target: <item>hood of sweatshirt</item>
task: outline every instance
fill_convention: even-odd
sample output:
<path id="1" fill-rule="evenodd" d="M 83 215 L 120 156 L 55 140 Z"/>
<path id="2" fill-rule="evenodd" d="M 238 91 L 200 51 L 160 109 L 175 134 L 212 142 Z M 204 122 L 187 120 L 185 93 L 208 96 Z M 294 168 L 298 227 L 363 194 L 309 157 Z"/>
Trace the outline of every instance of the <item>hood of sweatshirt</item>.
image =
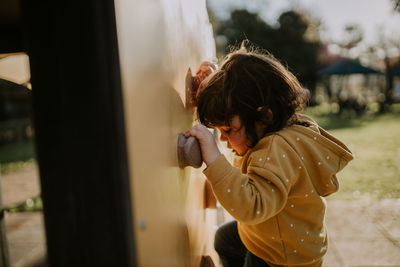
<path id="1" fill-rule="evenodd" d="M 301 159 L 313 184 L 314 187 L 320 196 L 327 196 L 339 190 L 339 184 L 336 175 L 341 170 L 353 159 L 353 155 L 346 145 L 317 125 L 318 124 L 306 115 L 299 115 L 300 122 L 305 122 L 310 126 L 295 125 L 289 126 L 277 132 L 262 138 L 256 146 L 250 150 L 248 154 L 256 151 L 258 146 L 265 146 L 265 142 L 273 142 L 274 137 L 279 136 L 285 144 L 290 146 L 294 151 L 297 157 Z"/>
<path id="2" fill-rule="evenodd" d="M 318 124 L 309 117 L 305 115 L 299 115 L 300 120 L 309 124 L 309 126 L 295 125 L 290 126 L 277 133 L 289 144 L 303 157 L 309 159 L 305 161 L 304 160 L 306 168 L 310 175 L 311 180 L 317 192 L 322 196 L 327 196 L 339 190 L 339 184 L 336 175 L 341 170 L 353 159 L 353 155 L 346 145 L 317 125 Z"/>

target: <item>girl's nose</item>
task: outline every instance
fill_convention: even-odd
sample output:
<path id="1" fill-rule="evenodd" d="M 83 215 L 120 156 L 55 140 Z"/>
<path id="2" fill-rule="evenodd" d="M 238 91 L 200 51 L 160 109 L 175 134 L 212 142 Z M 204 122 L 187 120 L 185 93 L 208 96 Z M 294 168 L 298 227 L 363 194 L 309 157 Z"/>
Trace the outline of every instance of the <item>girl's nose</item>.
<path id="1" fill-rule="evenodd" d="M 222 133 L 220 135 L 220 140 L 223 141 L 227 141 L 227 140 L 226 136 Z"/>

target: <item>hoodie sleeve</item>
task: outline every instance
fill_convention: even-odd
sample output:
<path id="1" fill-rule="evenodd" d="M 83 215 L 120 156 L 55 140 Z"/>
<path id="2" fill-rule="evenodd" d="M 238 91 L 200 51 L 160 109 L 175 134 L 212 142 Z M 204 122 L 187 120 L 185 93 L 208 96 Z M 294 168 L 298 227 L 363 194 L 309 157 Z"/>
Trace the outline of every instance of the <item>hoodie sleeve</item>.
<path id="1" fill-rule="evenodd" d="M 260 223 L 274 216 L 282 210 L 286 205 L 289 192 L 295 181 L 294 176 L 289 174 L 292 170 L 287 162 L 290 160 L 290 153 L 282 152 L 282 148 L 279 146 L 272 146 L 270 150 L 262 149 L 251 154 L 246 174 L 242 173 L 240 169 L 232 166 L 223 155 L 222 155 L 203 172 L 211 183 L 215 196 L 224 208 L 236 219 L 246 224 L 255 224 Z"/>

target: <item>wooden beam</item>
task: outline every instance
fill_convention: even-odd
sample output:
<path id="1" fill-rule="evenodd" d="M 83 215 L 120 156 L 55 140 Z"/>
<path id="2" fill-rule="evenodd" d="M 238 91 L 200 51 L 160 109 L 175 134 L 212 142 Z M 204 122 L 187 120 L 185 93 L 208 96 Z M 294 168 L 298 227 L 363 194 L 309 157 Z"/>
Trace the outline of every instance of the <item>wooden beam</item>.
<path id="1" fill-rule="evenodd" d="M 24 51 L 23 42 L 21 15 L 20 2 L 19 0 L 2 0 L 0 3 L 0 40 L 1 38 L 0 47 L 0 53 L 7 53 L 20 52 Z"/>
<path id="2" fill-rule="evenodd" d="M 22 5 L 27 52 L 30 58 L 36 147 L 41 181 L 49 265 L 53 267 L 64 266 L 136 266 L 136 259 L 131 209 L 131 201 L 126 146 L 117 39 L 113 0 L 100 1 L 94 0 L 77 2 L 73 1 L 53 1 L 47 0 L 37 1 L 23 0 Z"/>
<path id="3" fill-rule="evenodd" d="M 2 200 L 1 175 L 0 173 L 0 267 L 10 267 L 9 253 L 8 250 L 8 243 L 6 235 L 5 220 L 4 221 L 5 214 L 4 210 L 3 212 Z"/>

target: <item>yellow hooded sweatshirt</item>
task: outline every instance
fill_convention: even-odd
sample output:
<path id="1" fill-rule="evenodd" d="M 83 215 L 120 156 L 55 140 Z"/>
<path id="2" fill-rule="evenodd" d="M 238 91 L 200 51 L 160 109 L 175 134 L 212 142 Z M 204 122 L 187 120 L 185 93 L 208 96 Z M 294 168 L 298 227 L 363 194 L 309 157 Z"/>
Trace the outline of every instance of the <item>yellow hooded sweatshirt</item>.
<path id="1" fill-rule="evenodd" d="M 327 249 L 327 234 L 324 223 L 326 204 L 324 197 L 338 190 L 338 183 L 336 175 L 353 157 L 351 151 L 341 142 L 321 128 L 313 120 L 301 114 L 301 120 L 308 122 L 310 126 L 292 125 L 272 134 L 265 136 L 241 158 L 240 168 L 233 167 L 222 155 L 203 171 L 211 184 L 216 197 L 221 204 L 238 222 L 238 229 L 241 240 L 248 250 L 272 266 L 321 266 L 323 257 Z"/>

